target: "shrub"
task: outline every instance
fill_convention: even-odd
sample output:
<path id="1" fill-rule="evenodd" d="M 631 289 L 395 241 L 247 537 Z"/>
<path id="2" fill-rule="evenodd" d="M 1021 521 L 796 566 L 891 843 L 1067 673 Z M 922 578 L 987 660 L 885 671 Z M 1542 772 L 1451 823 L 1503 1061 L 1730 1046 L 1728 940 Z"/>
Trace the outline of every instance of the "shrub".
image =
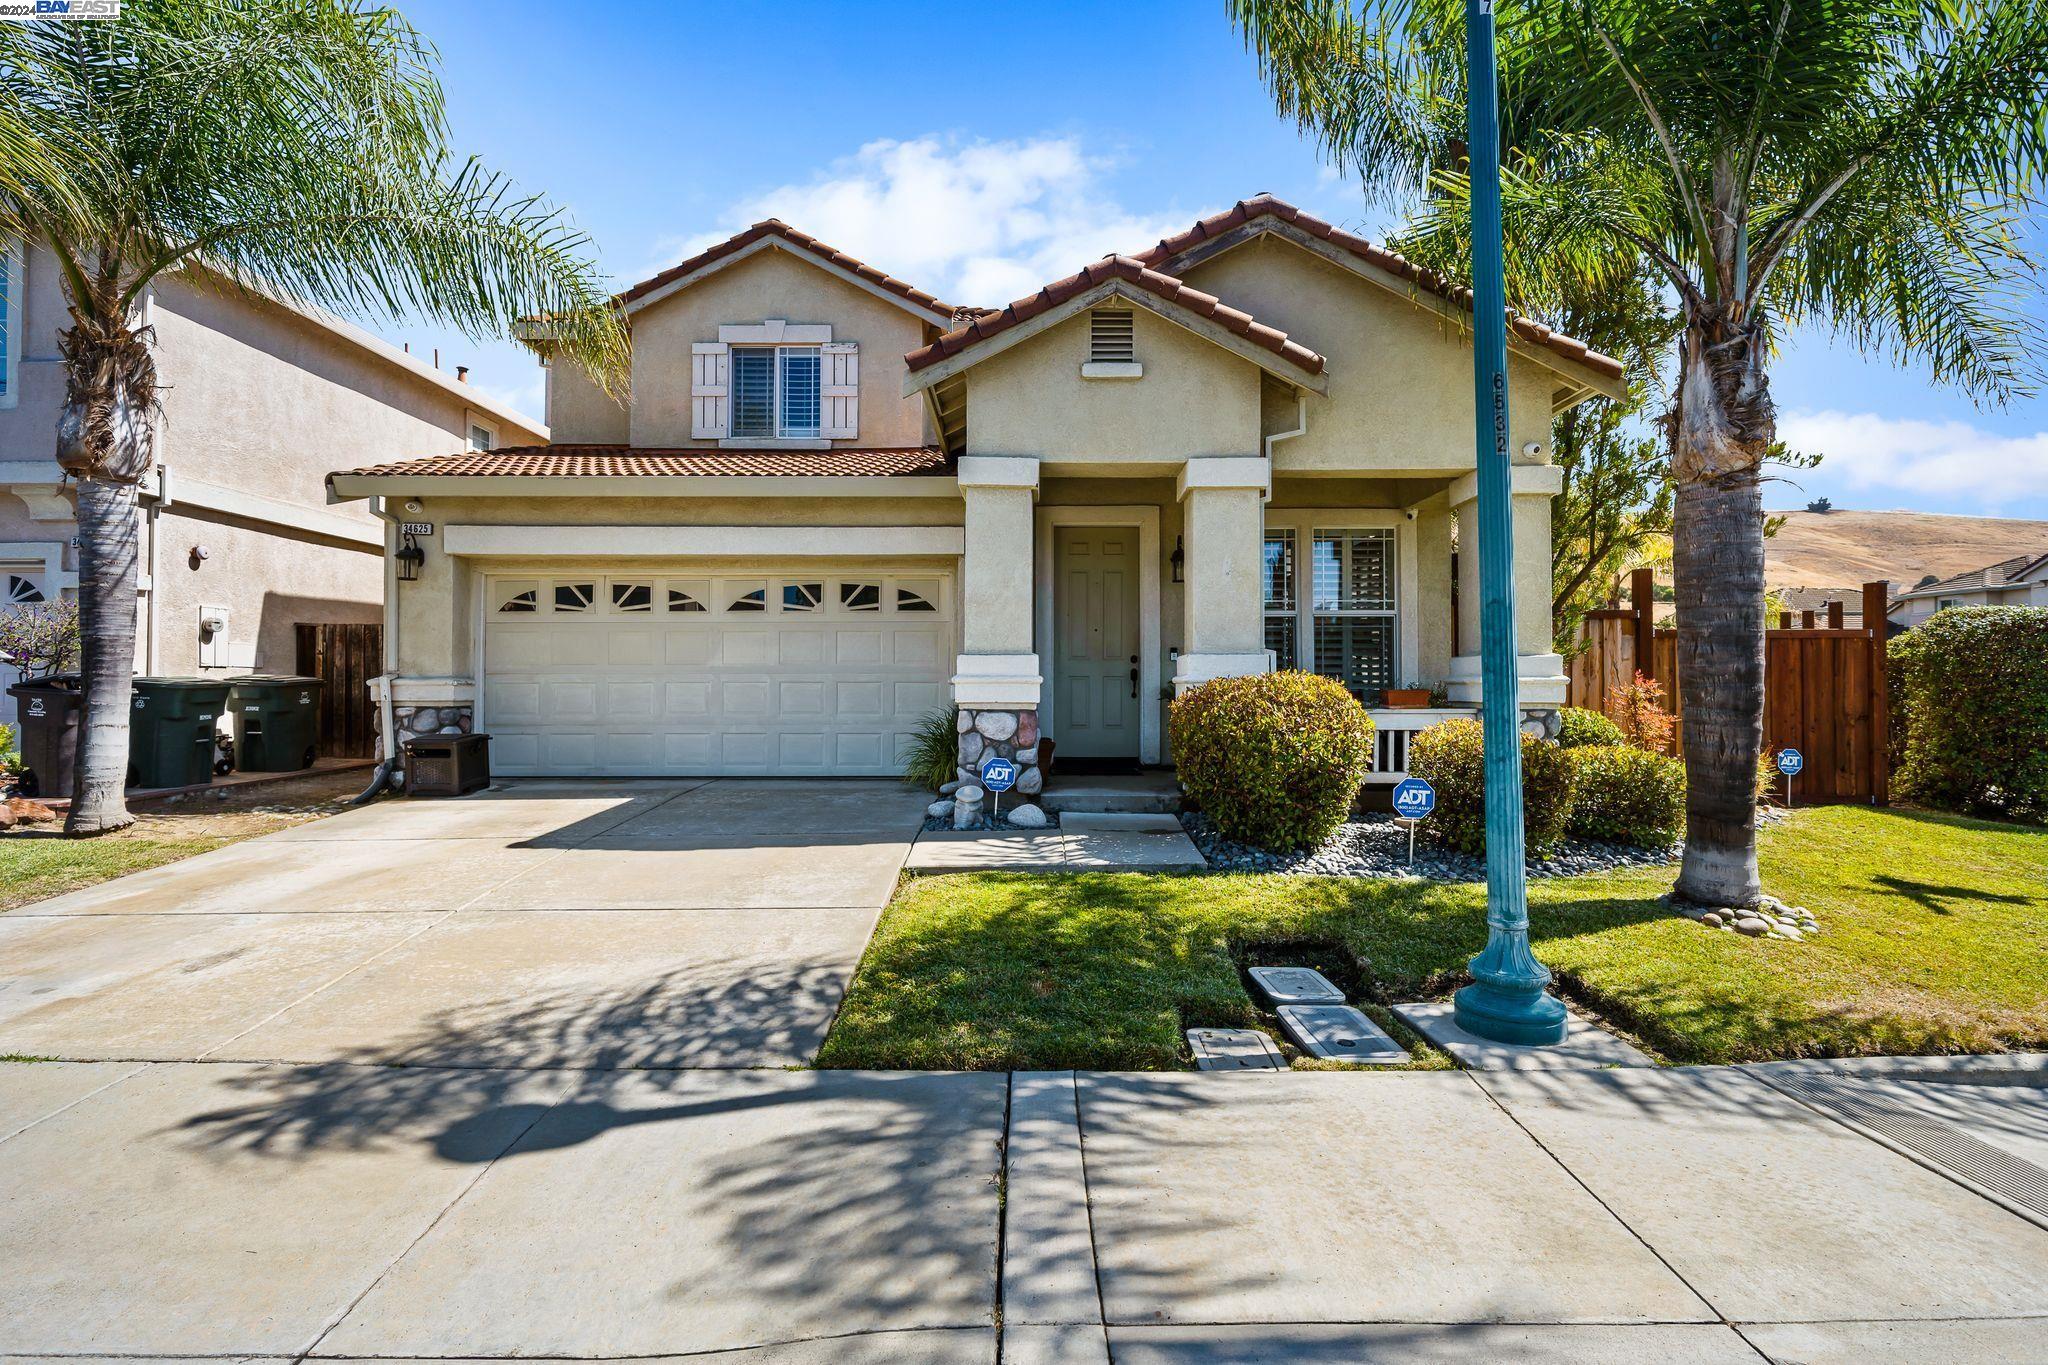
<path id="1" fill-rule="evenodd" d="M 1612 688 L 1608 691 L 1606 712 L 1619 729 L 1624 743 L 1653 752 L 1664 753 L 1670 750 L 1675 727 L 1674 717 L 1664 705 L 1664 693 L 1661 683 L 1638 671 L 1632 683 Z"/>
<path id="2" fill-rule="evenodd" d="M 1211 680 L 1174 700 L 1170 714 L 1173 751 L 1182 788 L 1227 837 L 1277 852 L 1314 847 L 1328 838 L 1345 819 L 1371 764 L 1374 727 L 1362 706 L 1335 680 L 1300 671 Z"/>
<path id="3" fill-rule="evenodd" d="M 1599 711 L 1577 707 L 1565 707 L 1560 710 L 1560 731 L 1557 743 L 1567 749 L 1591 746 L 1606 746 L 1623 744 L 1625 740 L 1619 727 Z"/>
<path id="4" fill-rule="evenodd" d="M 1429 781 L 1436 790 L 1437 804 L 1423 826 L 1452 848 L 1478 857 L 1485 849 L 1483 730 L 1478 721 L 1453 719 L 1428 728 L 1410 739 L 1408 772 Z M 1544 853 L 1563 837 L 1572 808 L 1574 769 L 1569 752 L 1557 745 L 1522 734 L 1521 741 L 1525 846 L 1532 853 Z"/>
<path id="5" fill-rule="evenodd" d="M 907 785 L 933 792 L 956 777 L 958 746 L 958 707 L 944 706 L 929 711 L 919 720 L 900 757 L 903 780 Z"/>
<path id="6" fill-rule="evenodd" d="M 1970 813 L 2036 819 L 2048 817 L 2048 608 L 1964 607 L 1939 612 L 1911 633 L 1919 638 L 1902 652 L 1908 731 L 1898 785 L 1903 793 L 1928 805 Z"/>
<path id="7" fill-rule="evenodd" d="M 1668 847 L 1684 825 L 1686 788 L 1684 766 L 1679 760 L 1625 745 L 1587 746 L 1570 751 L 1576 777 L 1568 829 L 1573 837 L 1650 848 Z"/>
<path id="8" fill-rule="evenodd" d="M 69 598 L 14 606 L 0 611 L 0 656 L 4 656 L 26 677 L 36 677 L 72 668 L 79 659 L 80 631 L 77 603 Z"/>

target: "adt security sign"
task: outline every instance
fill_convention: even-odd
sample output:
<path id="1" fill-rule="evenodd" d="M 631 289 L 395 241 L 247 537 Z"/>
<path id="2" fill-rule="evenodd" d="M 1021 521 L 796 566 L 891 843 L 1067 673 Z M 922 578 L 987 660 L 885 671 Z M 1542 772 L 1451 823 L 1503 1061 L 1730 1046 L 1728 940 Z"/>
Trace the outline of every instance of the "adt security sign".
<path id="1" fill-rule="evenodd" d="M 1428 816 L 1433 810 L 1436 800 L 1436 794 L 1432 785 L 1424 779 L 1411 777 L 1403 780 L 1395 787 L 1392 797 L 1393 808 L 1398 817 L 1410 820 L 1419 820 Z"/>
<path id="2" fill-rule="evenodd" d="M 992 754 L 984 758 L 979 767 L 980 784 L 995 798 L 1014 787 L 1019 772 L 1012 760 Z M 992 802 L 992 811 L 999 806 L 999 800 Z"/>
<path id="3" fill-rule="evenodd" d="M 1804 767 L 1803 755 L 1797 749 L 1787 748 L 1778 752 L 1776 756 L 1776 766 L 1783 775 L 1790 777 L 1799 773 Z"/>

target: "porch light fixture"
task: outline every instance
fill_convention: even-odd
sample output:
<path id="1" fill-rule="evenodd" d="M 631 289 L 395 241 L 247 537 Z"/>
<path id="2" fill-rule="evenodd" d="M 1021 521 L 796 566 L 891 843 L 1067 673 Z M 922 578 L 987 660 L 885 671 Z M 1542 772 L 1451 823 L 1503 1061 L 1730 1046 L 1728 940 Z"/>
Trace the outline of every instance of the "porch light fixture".
<path id="1" fill-rule="evenodd" d="M 1183 536 L 1177 536 L 1175 548 L 1170 556 L 1171 574 L 1171 582 L 1176 583 L 1183 583 L 1185 562 L 1184 541 Z"/>
<path id="2" fill-rule="evenodd" d="M 404 544 L 395 554 L 399 570 L 398 579 L 402 582 L 410 582 L 417 581 L 420 567 L 424 564 L 425 552 L 410 533 L 404 537 Z"/>

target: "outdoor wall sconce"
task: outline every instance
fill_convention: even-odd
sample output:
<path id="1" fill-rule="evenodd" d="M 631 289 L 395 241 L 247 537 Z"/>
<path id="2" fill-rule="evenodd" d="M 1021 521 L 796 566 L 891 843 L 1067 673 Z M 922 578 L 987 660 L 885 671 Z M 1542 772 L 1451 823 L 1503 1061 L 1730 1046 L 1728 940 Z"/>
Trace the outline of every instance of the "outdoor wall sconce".
<path id="1" fill-rule="evenodd" d="M 417 581 L 420 567 L 424 564 L 425 552 L 412 535 L 407 534 L 404 539 L 404 543 L 395 556 L 399 569 L 398 581 L 405 582 Z"/>
<path id="2" fill-rule="evenodd" d="M 1175 548 L 1170 556 L 1171 574 L 1171 582 L 1176 583 L 1184 583 L 1185 554 L 1184 549 L 1184 537 L 1177 535 Z"/>

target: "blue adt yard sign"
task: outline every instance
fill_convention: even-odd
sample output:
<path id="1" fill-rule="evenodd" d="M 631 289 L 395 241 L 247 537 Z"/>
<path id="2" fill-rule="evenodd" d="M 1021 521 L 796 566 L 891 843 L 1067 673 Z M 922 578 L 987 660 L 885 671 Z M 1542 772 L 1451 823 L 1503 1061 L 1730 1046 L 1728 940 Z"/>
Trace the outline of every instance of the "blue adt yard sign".
<path id="1" fill-rule="evenodd" d="M 1780 751 L 1776 756 L 1776 765 L 1779 771 L 1788 778 L 1797 774 L 1803 769 L 1804 763 L 1803 756 L 1797 749 L 1787 748 Z"/>
<path id="2" fill-rule="evenodd" d="M 983 760 L 979 769 L 980 784 L 990 793 L 1002 793 L 1012 789 L 1017 779 L 1018 771 L 1014 761 L 992 754 Z"/>
<path id="3" fill-rule="evenodd" d="M 1436 800 L 1436 794 L 1432 785 L 1424 779 L 1411 777 L 1403 780 L 1395 788 L 1392 795 L 1392 804 L 1395 814 L 1404 819 L 1419 820 L 1428 816 L 1433 810 Z"/>

